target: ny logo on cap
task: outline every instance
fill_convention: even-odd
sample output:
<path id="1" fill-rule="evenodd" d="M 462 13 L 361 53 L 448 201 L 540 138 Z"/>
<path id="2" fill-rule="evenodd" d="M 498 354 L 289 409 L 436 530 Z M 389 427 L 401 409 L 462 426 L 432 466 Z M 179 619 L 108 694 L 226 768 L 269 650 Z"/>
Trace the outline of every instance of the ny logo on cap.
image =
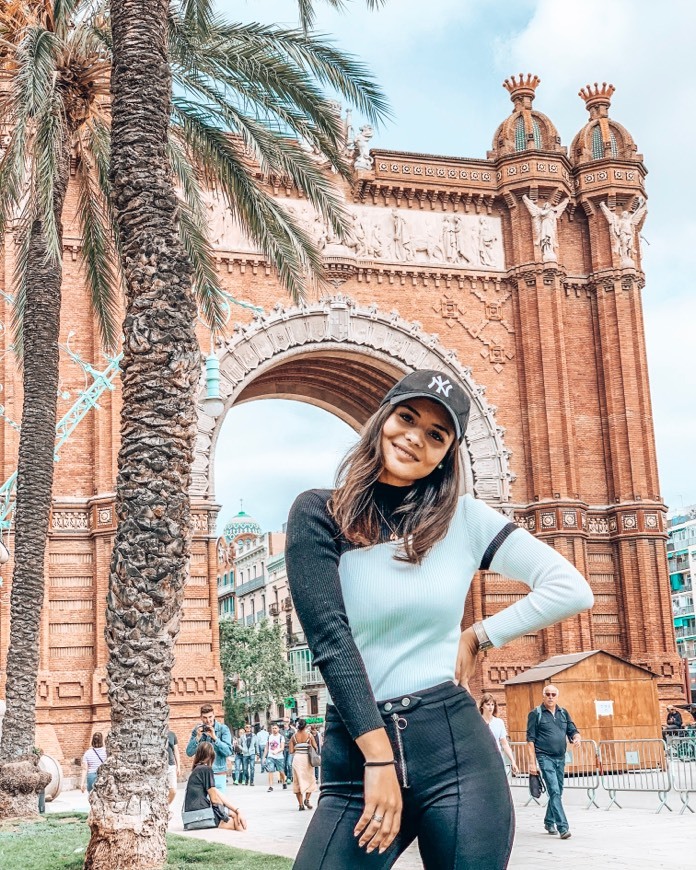
<path id="1" fill-rule="evenodd" d="M 446 397 L 448 397 L 453 385 L 448 378 L 443 380 L 442 376 L 433 376 L 428 388 L 431 389 L 435 388 L 438 394 L 442 394 Z"/>

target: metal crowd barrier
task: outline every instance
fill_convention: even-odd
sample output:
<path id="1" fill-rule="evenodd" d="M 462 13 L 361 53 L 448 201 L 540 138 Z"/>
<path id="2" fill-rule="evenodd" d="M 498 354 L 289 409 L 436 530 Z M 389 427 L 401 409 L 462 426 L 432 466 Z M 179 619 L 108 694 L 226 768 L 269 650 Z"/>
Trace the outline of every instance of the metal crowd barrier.
<path id="1" fill-rule="evenodd" d="M 689 802 L 691 794 L 696 794 L 696 735 L 692 731 L 689 736 L 671 737 L 667 748 L 673 788 L 679 795 L 682 804 L 680 815 L 688 809 L 691 813 L 696 812 Z"/>
<path id="2" fill-rule="evenodd" d="M 586 789 L 588 799 L 587 810 L 592 806 L 600 808 L 596 800 L 596 792 L 600 785 L 597 751 L 597 744 L 591 740 L 584 740 L 578 744 L 569 747 L 566 756 L 566 765 L 564 777 L 564 789 Z M 529 765 L 527 753 L 527 744 L 520 742 L 509 742 L 520 773 L 516 776 L 512 776 L 508 766 L 508 776 L 511 787 L 524 787 L 528 792 L 529 786 Z M 540 801 L 530 795 L 524 806 L 534 802 L 541 805 Z"/>
<path id="3" fill-rule="evenodd" d="M 671 812 L 671 808 L 667 802 L 667 797 L 672 785 L 672 778 L 667 756 L 667 749 L 665 741 L 658 739 L 603 741 L 599 743 L 599 755 L 601 784 L 611 798 L 607 811 L 614 805 L 621 808 L 616 796 L 618 791 L 655 792 L 660 800 L 657 814 L 665 807 Z"/>
<path id="4" fill-rule="evenodd" d="M 586 791 L 589 802 L 585 808 L 588 809 L 593 806 L 599 809 L 599 805 L 596 800 L 596 792 L 600 785 L 600 779 L 597 744 L 592 740 L 581 740 L 578 744 L 570 745 L 566 753 L 566 764 L 564 776 L 564 789 L 582 789 Z"/>
<path id="5" fill-rule="evenodd" d="M 528 798 L 524 805 L 527 806 L 533 802 L 541 806 L 545 805 L 541 801 L 533 797 L 529 791 L 529 762 L 527 752 L 527 742 L 508 742 L 511 748 L 519 771 L 518 775 L 512 775 L 511 768 L 507 758 L 503 756 L 508 776 L 508 780 L 511 787 L 520 787 L 525 788 Z"/>

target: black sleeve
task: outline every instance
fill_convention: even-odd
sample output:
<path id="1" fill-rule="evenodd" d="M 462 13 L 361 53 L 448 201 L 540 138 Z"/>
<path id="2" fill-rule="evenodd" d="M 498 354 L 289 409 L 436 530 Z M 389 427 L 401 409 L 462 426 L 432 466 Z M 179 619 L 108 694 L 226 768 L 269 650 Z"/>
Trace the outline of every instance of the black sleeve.
<path id="1" fill-rule="evenodd" d="M 332 700 L 352 738 L 356 738 L 369 731 L 385 726 L 378 710 L 362 658 L 354 642 L 345 609 L 338 568 L 340 557 L 338 531 L 326 508 L 330 492 L 308 491 L 297 498 L 289 514 L 286 543 L 286 565 L 291 595 L 316 665 L 321 672 Z"/>
<path id="2" fill-rule="evenodd" d="M 205 790 L 206 796 L 210 788 L 215 788 L 215 776 L 211 766 L 205 765 L 203 768 L 205 772 L 202 778 L 203 782 L 203 786 Z"/>
<path id="3" fill-rule="evenodd" d="M 535 742 L 537 734 L 537 711 L 535 707 L 528 715 L 526 733 L 526 742 Z"/>

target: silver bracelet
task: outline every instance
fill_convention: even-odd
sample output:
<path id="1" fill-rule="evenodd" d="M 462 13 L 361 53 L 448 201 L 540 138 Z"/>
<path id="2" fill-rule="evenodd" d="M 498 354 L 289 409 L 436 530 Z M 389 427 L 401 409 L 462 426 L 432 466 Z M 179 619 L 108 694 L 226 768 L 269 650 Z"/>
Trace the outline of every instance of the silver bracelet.
<path id="1" fill-rule="evenodd" d="M 478 651 L 484 651 L 493 647 L 493 644 L 490 640 L 481 621 L 475 623 L 471 626 L 478 641 Z"/>

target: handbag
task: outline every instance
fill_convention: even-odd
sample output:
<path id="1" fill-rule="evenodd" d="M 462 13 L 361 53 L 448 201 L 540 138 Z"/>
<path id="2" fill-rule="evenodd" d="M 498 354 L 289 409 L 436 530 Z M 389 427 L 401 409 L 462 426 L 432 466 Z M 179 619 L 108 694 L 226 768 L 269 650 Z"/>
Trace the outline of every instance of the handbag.
<path id="1" fill-rule="evenodd" d="M 198 830 L 218 827 L 215 818 L 214 806 L 210 806 L 205 808 L 189 811 L 182 811 L 182 819 L 184 830 Z"/>
<path id="2" fill-rule="evenodd" d="M 308 755 L 310 766 L 315 768 L 321 766 L 321 753 L 315 749 L 310 741 L 308 749 Z"/>
<path id="3" fill-rule="evenodd" d="M 529 790 L 532 797 L 538 799 L 541 797 L 542 793 L 546 791 L 546 787 L 542 777 L 538 774 L 533 774 L 529 773 Z"/>

